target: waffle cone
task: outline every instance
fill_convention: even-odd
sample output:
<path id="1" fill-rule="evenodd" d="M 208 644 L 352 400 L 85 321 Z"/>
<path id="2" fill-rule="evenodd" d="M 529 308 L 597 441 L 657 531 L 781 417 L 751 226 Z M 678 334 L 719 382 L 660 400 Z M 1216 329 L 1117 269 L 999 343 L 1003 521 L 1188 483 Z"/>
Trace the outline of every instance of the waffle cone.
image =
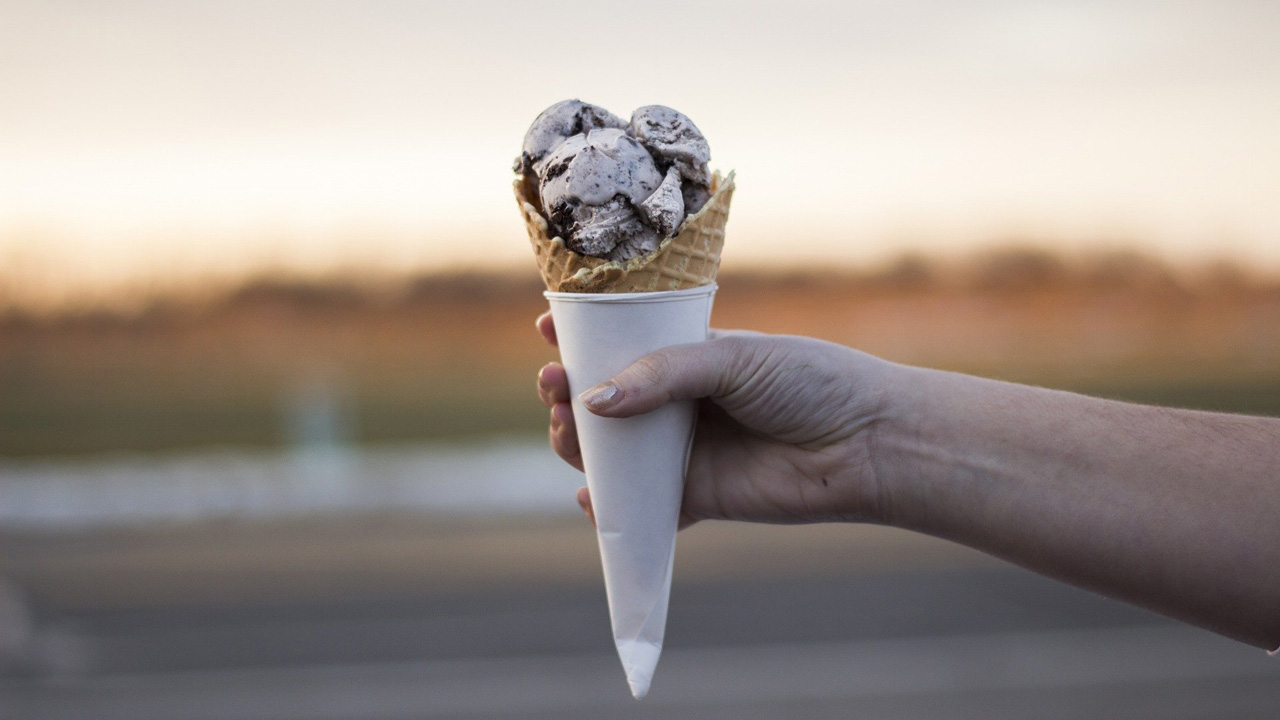
<path id="1" fill-rule="evenodd" d="M 536 193 L 526 178 L 515 179 L 515 192 L 540 271 L 547 288 L 551 291 L 585 293 L 621 293 L 678 290 L 704 286 L 713 282 L 718 271 L 734 184 L 734 173 L 722 178 L 717 171 L 712 179 L 710 200 L 699 212 L 687 218 L 676 236 L 664 240 L 654 253 L 624 261 L 612 261 L 580 254 L 569 249 L 560 237 L 552 236 L 550 226 L 540 209 Z"/>

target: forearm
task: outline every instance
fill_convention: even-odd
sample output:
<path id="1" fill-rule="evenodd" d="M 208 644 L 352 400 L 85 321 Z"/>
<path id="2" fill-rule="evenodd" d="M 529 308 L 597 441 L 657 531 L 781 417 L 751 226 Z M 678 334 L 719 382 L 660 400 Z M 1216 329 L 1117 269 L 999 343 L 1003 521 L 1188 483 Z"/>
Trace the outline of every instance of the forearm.
<path id="1" fill-rule="evenodd" d="M 976 547 L 1042 573 L 1271 649 L 1280 644 L 1280 420 L 1154 408 L 928 370 L 901 367 L 893 383 L 894 401 L 874 431 L 873 452 L 888 522 Z"/>

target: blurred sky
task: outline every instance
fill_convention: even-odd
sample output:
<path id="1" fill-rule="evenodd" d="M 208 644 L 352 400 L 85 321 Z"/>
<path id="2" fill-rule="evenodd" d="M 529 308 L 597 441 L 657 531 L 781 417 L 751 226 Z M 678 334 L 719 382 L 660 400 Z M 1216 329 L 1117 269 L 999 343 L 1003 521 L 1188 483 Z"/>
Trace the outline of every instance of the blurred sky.
<path id="1" fill-rule="evenodd" d="M 710 138 L 714 165 L 740 174 L 725 264 L 826 259 L 868 263 L 908 248 L 956 252 L 994 241 L 1026 237 L 1071 250 L 1098 245 L 1132 244 L 1184 260 L 1225 254 L 1280 268 L 1280 3 L 1263 0 L 1048 2 L 917 0 L 874 2 L 425 2 L 0 0 L 0 260 L 10 284 L 84 289 L 138 281 L 182 281 L 255 269 L 398 268 L 528 262 L 529 251 L 510 192 L 510 165 L 530 120 L 553 101 L 576 96 L 625 115 L 641 104 L 668 104 L 690 115 Z"/>

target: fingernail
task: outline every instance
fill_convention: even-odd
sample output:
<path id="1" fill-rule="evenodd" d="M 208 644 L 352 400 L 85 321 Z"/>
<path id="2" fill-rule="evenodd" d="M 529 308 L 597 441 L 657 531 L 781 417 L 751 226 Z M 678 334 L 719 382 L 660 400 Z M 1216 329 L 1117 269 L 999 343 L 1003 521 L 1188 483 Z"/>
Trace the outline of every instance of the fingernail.
<path id="1" fill-rule="evenodd" d="M 601 410 L 615 404 L 620 389 L 612 382 L 608 382 L 589 389 L 580 395 L 579 399 L 592 410 Z"/>

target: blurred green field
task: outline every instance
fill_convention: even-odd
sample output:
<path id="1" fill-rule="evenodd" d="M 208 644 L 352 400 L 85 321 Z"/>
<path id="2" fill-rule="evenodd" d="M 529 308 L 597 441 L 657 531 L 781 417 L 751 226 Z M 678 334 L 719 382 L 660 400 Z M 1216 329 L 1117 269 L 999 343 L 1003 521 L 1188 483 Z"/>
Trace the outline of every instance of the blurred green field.
<path id="1" fill-rule="evenodd" d="M 105 398 L 93 403 L 70 397 L 46 403 L 41 396 L 8 397 L 0 416 L 0 455 L 8 457 L 48 456 L 123 451 L 151 452 L 210 446 L 275 447 L 290 442 L 280 405 L 266 396 L 248 396 L 221 403 L 207 403 L 185 398 Z M 530 377 L 475 380 L 452 383 L 453 392 L 406 394 L 394 399 L 373 394 L 355 398 L 352 439 L 359 443 L 394 443 L 444 439 L 458 441 L 501 435 L 538 435 L 545 432 L 546 412 L 533 393 Z M 1174 381 L 1140 384 L 1041 384 L 1116 399 L 1148 404 L 1280 417 L 1280 379 L 1231 381 Z"/>
<path id="2" fill-rule="evenodd" d="M 1280 378 L 1235 381 L 1191 380 L 1151 384 L 1112 385 L 1103 384 L 1081 387 L 1063 388 L 1098 396 L 1152 405 L 1280 417 Z"/>
<path id="3" fill-rule="evenodd" d="M 535 371 L 557 354 L 537 338 L 531 322 L 544 308 L 536 278 L 453 274 L 410 279 L 393 292 L 338 280 L 319 282 L 259 280 L 202 304 L 161 300 L 135 313 L 84 312 L 39 316 L 12 311 L 0 316 L 0 458 L 123 452 L 152 452 L 216 446 L 275 447 L 298 441 L 298 421 L 319 394 L 349 440 L 363 444 L 480 438 L 500 434 L 541 435 L 547 417 L 534 392 Z M 1280 416 L 1280 284 L 1219 273 L 1186 278 L 1146 259 L 1072 266 L 1055 258 L 1023 252 L 988 258 L 974 267 L 938 269 L 915 258 L 870 274 L 730 274 L 722 279 L 714 316 L 716 325 L 812 335 L 851 345 L 895 361 L 963 371 L 1157 405 Z"/>
<path id="4" fill-rule="evenodd" d="M 258 395 L 211 399 L 183 397 L 50 397 L 51 393 L 8 398 L 0 415 L 0 456 L 15 457 L 95 453 L 121 450 L 146 452 L 210 446 L 275 447 L 290 443 L 286 414 L 270 389 Z M 350 439 L 358 443 L 407 442 L 441 438 L 453 439 L 539 432 L 547 416 L 530 389 L 532 381 L 516 383 L 507 378 L 492 380 L 451 386 L 454 392 L 404 394 L 393 399 L 373 393 L 356 398 L 350 420 L 353 427 Z"/>

